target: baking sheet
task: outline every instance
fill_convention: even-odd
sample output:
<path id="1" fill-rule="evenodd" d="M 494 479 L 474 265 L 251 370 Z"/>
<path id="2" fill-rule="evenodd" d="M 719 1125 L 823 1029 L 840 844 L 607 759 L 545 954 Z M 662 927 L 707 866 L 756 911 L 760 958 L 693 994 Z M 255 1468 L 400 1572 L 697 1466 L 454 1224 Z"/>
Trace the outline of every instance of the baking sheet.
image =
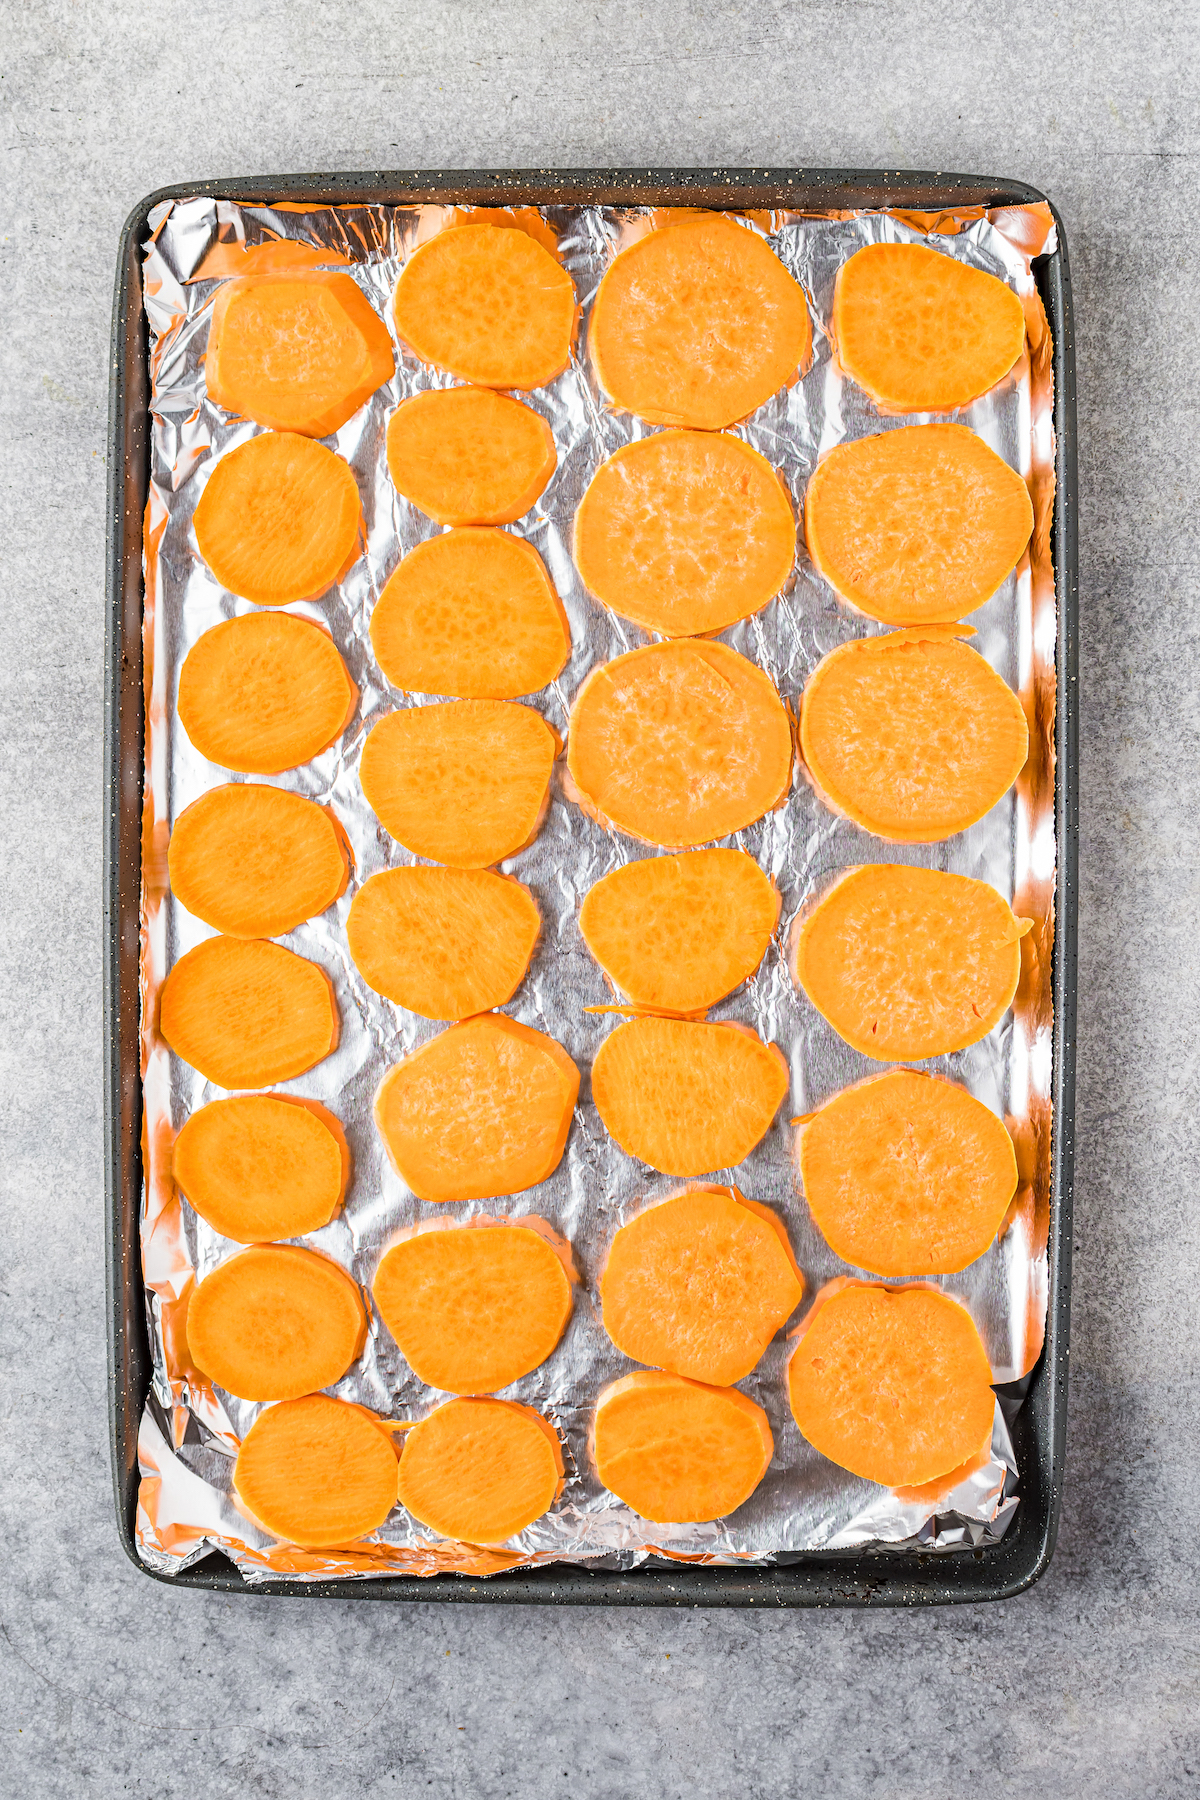
<path id="1" fill-rule="evenodd" d="M 438 1209 L 417 1204 L 388 1166 L 369 1114 L 384 1070 L 440 1028 L 400 1011 L 367 990 L 345 951 L 344 919 L 357 881 L 408 856 L 379 829 L 356 784 L 361 741 L 382 710 L 410 702 L 384 685 L 369 653 L 369 612 L 401 554 L 439 529 L 393 493 L 383 458 L 385 420 L 401 397 L 447 380 L 398 350 L 397 376 L 331 441 L 358 473 L 368 526 L 368 554 L 325 602 L 291 609 L 328 623 L 363 694 L 361 709 L 340 745 L 278 783 L 334 806 L 354 843 L 357 877 L 339 904 L 283 941 L 325 966 L 336 986 L 344 1031 L 335 1056 L 281 1089 L 325 1099 L 343 1120 L 356 1160 L 345 1214 L 310 1240 L 367 1284 L 395 1232 L 423 1217 L 540 1214 L 572 1241 L 581 1276 L 572 1323 L 553 1357 L 505 1394 L 541 1407 L 564 1435 L 569 1481 L 557 1506 L 500 1554 L 444 1545 L 397 1509 L 367 1549 L 334 1555 L 281 1550 L 244 1519 L 228 1492 L 236 1443 L 261 1409 L 212 1391 L 187 1370 L 181 1325 L 186 1283 L 232 1252 L 170 1187 L 171 1134 L 217 1091 L 170 1054 L 155 1029 L 157 991 L 172 961 L 208 933 L 164 892 L 169 822 L 202 791 L 229 778 L 197 756 L 172 717 L 178 669 L 188 648 L 209 625 L 250 607 L 219 590 L 195 553 L 189 518 L 217 454 L 254 433 L 208 404 L 201 370 L 215 276 L 245 267 L 241 248 L 284 237 L 346 262 L 384 319 L 403 258 L 450 216 L 445 206 L 270 209 L 209 200 L 168 203 L 152 216 L 144 283 L 152 336 L 152 462 L 146 538 L 147 750 L 143 928 L 144 1088 L 147 1182 L 141 1232 L 155 1374 L 140 1438 L 139 1550 L 149 1565 L 168 1573 L 219 1545 L 247 1575 L 492 1569 L 560 1557 L 626 1567 L 654 1549 L 706 1560 L 760 1560 L 867 1542 L 950 1548 L 999 1536 L 1016 1506 L 1012 1450 L 999 1406 L 990 1459 L 950 1496 L 900 1499 L 829 1466 L 801 1440 L 786 1405 L 782 1336 L 742 1387 L 768 1410 L 777 1452 L 764 1482 L 730 1524 L 649 1527 L 598 1487 L 586 1442 L 596 1392 L 628 1368 L 600 1327 L 595 1285 L 613 1229 L 642 1204 L 680 1187 L 625 1158 L 608 1139 L 588 1098 L 587 1066 L 613 1021 L 582 1012 L 612 997 L 577 933 L 577 902 L 597 877 L 647 849 L 597 827 L 557 793 L 539 840 L 505 867 L 531 886 L 543 911 L 544 933 L 528 978 L 508 1012 L 562 1041 L 585 1075 L 564 1163 L 549 1181 L 513 1199 Z M 1032 352 L 999 388 L 960 416 L 1031 481 L 1037 522 L 1032 554 L 973 621 L 977 646 L 1024 698 L 1034 751 L 1019 788 L 978 825 L 942 847 L 886 847 L 827 812 L 799 775 L 786 808 L 734 838 L 774 875 L 784 899 L 778 940 L 757 976 L 712 1015 L 748 1022 L 790 1055 L 793 1092 L 764 1143 L 728 1177 L 784 1215 L 808 1286 L 798 1319 L 824 1281 L 846 1270 L 815 1230 L 793 1178 L 791 1118 L 877 1067 L 842 1044 L 790 983 L 782 950 L 799 905 L 841 868 L 866 860 L 913 862 L 985 877 L 1034 920 L 1015 1012 L 979 1046 L 921 1066 L 956 1077 L 1012 1123 L 1024 1182 L 1002 1239 L 969 1270 L 941 1281 L 971 1306 L 1001 1382 L 1026 1373 L 1036 1359 L 1044 1330 L 1049 1179 L 1055 606 L 1047 540 L 1053 481 L 1049 342 L 1027 259 L 1053 246 L 1045 207 L 967 215 L 755 216 L 810 297 L 814 331 L 813 367 L 739 431 L 780 470 L 798 505 L 817 455 L 836 442 L 893 424 L 839 375 L 827 332 L 836 267 L 865 242 L 922 237 L 1009 280 L 1025 300 Z M 592 665 L 648 639 L 590 601 L 575 578 L 568 545 L 574 508 L 598 462 L 647 428 L 607 408 L 580 353 L 558 382 L 525 398 L 550 421 L 559 450 L 559 471 L 520 529 L 545 558 L 571 621 L 575 652 L 562 677 L 534 701 L 561 732 L 572 695 Z M 793 706 L 819 655 L 848 637 L 881 629 L 855 615 L 815 576 L 801 547 L 791 588 L 761 615 L 721 636 L 765 668 Z M 668 216 L 637 209 L 543 209 L 585 309 L 615 249 Z M 416 1381 L 375 1319 L 365 1356 L 335 1391 L 398 1419 L 418 1419 L 439 1399 Z"/>

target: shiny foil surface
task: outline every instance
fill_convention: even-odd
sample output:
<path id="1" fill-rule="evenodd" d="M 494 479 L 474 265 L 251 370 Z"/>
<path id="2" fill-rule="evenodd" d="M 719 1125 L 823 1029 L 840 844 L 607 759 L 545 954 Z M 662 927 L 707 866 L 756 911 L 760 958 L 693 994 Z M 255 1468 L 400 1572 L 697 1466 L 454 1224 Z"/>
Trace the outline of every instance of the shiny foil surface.
<path id="1" fill-rule="evenodd" d="M 339 902 L 280 941 L 324 967 L 335 987 L 342 1031 L 338 1049 L 308 1073 L 275 1089 L 323 1100 L 343 1122 L 355 1164 L 344 1211 L 305 1242 L 346 1267 L 367 1292 L 382 1253 L 400 1231 L 424 1219 L 540 1216 L 571 1245 L 577 1277 L 573 1315 L 555 1353 L 502 1395 L 540 1408 L 563 1438 L 567 1484 L 552 1510 L 498 1551 L 445 1542 L 397 1506 L 377 1534 L 344 1550 L 312 1552 L 277 1544 L 244 1515 L 231 1490 L 237 1444 L 262 1409 L 211 1387 L 188 1362 L 184 1324 L 188 1286 L 238 1249 L 199 1218 L 171 1182 L 172 1139 L 189 1115 L 221 1092 L 169 1051 L 156 1026 L 161 985 L 174 960 L 212 933 L 171 898 L 165 874 L 169 829 L 184 806 L 232 777 L 197 754 L 174 715 L 180 664 L 205 629 L 253 606 L 221 589 L 198 555 L 191 516 L 218 457 L 260 430 L 209 401 L 202 366 L 218 280 L 250 269 L 256 247 L 290 239 L 349 271 L 394 336 L 390 299 L 406 257 L 453 216 L 445 205 L 276 209 L 199 199 L 161 205 L 144 251 L 152 378 L 151 482 L 145 529 L 146 758 L 143 845 L 142 976 L 145 1185 L 140 1229 L 154 1374 L 141 1428 L 138 1548 L 148 1566 L 168 1574 L 220 1547 L 249 1579 L 459 1571 L 473 1575 L 556 1559 L 627 1568 L 653 1553 L 711 1562 L 788 1560 L 814 1550 L 869 1545 L 951 1550 L 997 1539 L 1020 1501 L 1007 1423 L 1020 1399 L 997 1401 L 990 1455 L 951 1491 L 886 1491 L 827 1462 L 799 1436 L 785 1395 L 786 1331 L 739 1386 L 768 1412 L 775 1456 L 755 1494 L 730 1518 L 699 1525 L 650 1525 L 599 1485 L 588 1434 L 598 1392 L 632 1368 L 601 1325 L 597 1283 L 614 1230 L 643 1206 L 686 1186 L 628 1158 L 608 1136 L 590 1099 L 589 1065 L 618 1018 L 584 1011 L 614 998 L 578 931 L 579 902 L 598 877 L 654 850 L 596 824 L 565 797 L 557 763 L 549 813 L 534 844 L 502 866 L 533 890 L 544 929 L 527 976 L 505 1012 L 559 1040 L 581 1069 L 582 1088 L 565 1154 L 553 1177 L 517 1197 L 441 1207 L 418 1202 L 391 1168 L 370 1114 L 379 1080 L 404 1055 L 442 1030 L 368 989 L 347 952 L 346 917 L 356 888 L 374 872 L 413 860 L 380 826 L 359 788 L 358 763 L 367 732 L 384 712 L 428 699 L 391 691 L 373 658 L 367 629 L 378 595 L 404 553 L 441 529 L 397 494 L 385 467 L 385 424 L 402 398 L 453 381 L 396 344 L 396 374 L 328 443 L 354 467 L 365 511 L 367 551 L 323 601 L 290 608 L 329 627 L 362 697 L 344 737 L 316 760 L 272 780 L 335 810 L 354 848 L 352 881 Z M 1009 1123 L 1017 1145 L 1021 1184 L 998 1241 L 964 1272 L 936 1279 L 971 1309 L 1000 1383 L 1019 1381 L 1037 1362 L 1045 1328 L 1050 1177 L 1056 605 L 1048 539 L 1054 481 L 1050 342 L 1029 259 L 1055 245 L 1046 207 L 948 214 L 757 214 L 744 225 L 763 234 L 808 295 L 813 331 L 811 366 L 735 430 L 781 473 L 798 513 L 817 457 L 839 442 L 928 417 L 889 418 L 840 373 L 829 334 L 835 275 L 848 256 L 872 241 L 925 241 L 1006 280 L 1023 299 L 1029 334 L 1015 371 L 959 417 L 1024 476 L 1035 500 L 1034 542 L 1016 571 L 972 618 L 974 645 L 1020 694 L 1030 726 L 1030 760 L 1015 789 L 979 823 L 941 845 L 886 845 L 825 808 L 797 765 L 787 803 L 733 839 L 773 877 L 783 897 L 778 933 L 758 973 L 709 1015 L 748 1024 L 789 1058 L 792 1089 L 765 1139 L 738 1168 L 711 1174 L 780 1212 L 807 1286 L 792 1331 L 824 1283 L 848 1271 L 817 1231 L 798 1185 L 793 1119 L 882 1066 L 849 1049 L 792 983 L 785 950 L 796 913 L 842 869 L 865 862 L 905 862 L 984 878 L 1032 919 L 1015 1007 L 980 1044 L 916 1066 L 956 1079 Z M 671 216 L 642 208 L 541 208 L 583 308 L 570 368 L 523 400 L 550 421 L 558 451 L 558 471 L 516 531 L 541 553 L 570 619 L 574 651 L 560 678 L 530 700 L 565 737 L 570 703 L 590 668 L 650 639 L 587 595 L 571 562 L 572 516 L 594 471 L 614 450 L 653 429 L 608 405 L 586 357 L 588 314 L 600 279 L 616 251 Z M 856 614 L 813 570 L 799 533 L 793 577 L 766 610 L 720 635 L 768 673 L 795 715 L 808 674 L 837 643 L 887 629 Z M 372 1307 L 366 1350 L 333 1392 L 399 1423 L 418 1421 L 445 1397 L 417 1381 Z"/>

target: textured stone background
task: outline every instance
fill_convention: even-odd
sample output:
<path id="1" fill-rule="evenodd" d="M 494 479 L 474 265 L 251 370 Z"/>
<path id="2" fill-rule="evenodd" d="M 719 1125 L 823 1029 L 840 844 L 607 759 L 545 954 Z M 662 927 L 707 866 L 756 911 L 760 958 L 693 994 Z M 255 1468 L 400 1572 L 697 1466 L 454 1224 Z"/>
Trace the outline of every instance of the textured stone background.
<path id="1" fill-rule="evenodd" d="M 210 0 L 206 3 L 39 0 L 0 8 L 0 588 L 2 1142 L 3 1248 L 0 1252 L 0 1793 L 7 1796 L 376 1796 L 751 1800 L 796 1792 L 838 1796 L 1185 1796 L 1200 1791 L 1197 1292 L 1198 854 L 1197 402 L 1200 13 L 1189 3 L 979 6 L 952 0 L 473 4 L 468 0 Z M 105 418 L 110 294 L 118 229 L 139 195 L 162 183 L 220 174 L 372 167 L 715 163 L 942 167 L 1019 176 L 1046 189 L 1066 215 L 1079 337 L 1083 662 L 1079 1144 L 1069 1480 L 1058 1556 L 1040 1587 L 1012 1604 L 917 1615 L 590 1612 L 235 1600 L 169 1591 L 138 1576 L 119 1552 L 111 1512 L 105 1417 L 100 1064 L 100 862 Z"/>

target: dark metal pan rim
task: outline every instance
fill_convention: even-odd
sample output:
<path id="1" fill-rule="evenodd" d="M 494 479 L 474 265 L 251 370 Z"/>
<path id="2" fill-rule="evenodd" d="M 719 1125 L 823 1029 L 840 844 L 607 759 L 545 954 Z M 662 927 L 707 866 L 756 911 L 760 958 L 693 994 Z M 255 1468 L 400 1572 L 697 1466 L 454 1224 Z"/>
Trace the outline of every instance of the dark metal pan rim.
<path id="1" fill-rule="evenodd" d="M 106 1250 L 109 1406 L 114 1492 L 121 1545 L 138 1571 L 172 1586 L 289 1597 L 548 1604 L 779 1607 L 921 1606 L 1013 1598 L 1033 1585 L 1049 1565 L 1057 1534 L 1065 1450 L 1074 1134 L 1078 820 L 1077 790 L 1078 606 L 1074 335 L 1068 255 L 1063 222 L 1052 203 L 1058 249 L 1033 264 L 1054 341 L 1057 482 L 1052 539 L 1059 616 L 1056 811 L 1058 852 L 1053 983 L 1055 1013 L 1049 1303 L 1045 1346 L 1012 1429 L 1021 1473 L 1021 1505 L 1003 1541 L 986 1549 L 940 1553 L 853 1550 L 808 1554 L 798 1561 L 749 1568 L 683 1565 L 657 1560 L 625 1573 L 560 1564 L 476 1579 L 457 1575 L 247 1583 L 219 1551 L 173 1577 L 148 1569 L 136 1552 L 137 1430 L 149 1378 L 138 1233 L 141 1176 L 138 981 L 141 798 L 142 794 L 141 525 L 148 478 L 146 328 L 140 289 L 140 246 L 151 210 L 165 201 L 211 195 L 248 202 L 391 203 L 453 198 L 465 203 L 520 199 L 530 204 L 686 204 L 939 210 L 960 205 L 1021 205 L 1048 200 L 1036 187 L 1010 179 L 932 171 L 707 167 L 693 168 L 425 170 L 263 175 L 174 184 L 149 193 L 131 212 L 121 233 L 114 303 L 110 371 L 105 729 L 104 959 Z"/>

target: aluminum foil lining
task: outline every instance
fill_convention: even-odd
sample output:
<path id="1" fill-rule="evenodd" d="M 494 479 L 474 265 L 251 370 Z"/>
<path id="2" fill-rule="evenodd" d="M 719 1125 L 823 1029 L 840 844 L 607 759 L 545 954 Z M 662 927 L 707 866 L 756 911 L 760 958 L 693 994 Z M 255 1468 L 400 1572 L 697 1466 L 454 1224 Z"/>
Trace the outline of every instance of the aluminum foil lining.
<path id="1" fill-rule="evenodd" d="M 142 965 L 145 1186 L 140 1228 L 154 1374 L 140 1435 L 139 1551 L 149 1566 L 170 1574 L 219 1546 L 248 1578 L 490 1570 L 558 1559 L 626 1569 L 652 1553 L 710 1562 L 790 1560 L 817 1549 L 862 1545 L 950 1550 L 998 1539 L 1018 1506 L 1016 1461 L 1001 1405 L 985 1460 L 948 1492 L 889 1492 L 833 1466 L 801 1439 L 786 1402 L 784 1333 L 740 1387 L 768 1412 L 776 1453 L 755 1495 L 730 1518 L 703 1525 L 651 1526 L 599 1485 L 588 1448 L 596 1395 L 629 1367 L 601 1326 L 596 1282 L 614 1229 L 646 1203 L 680 1188 L 617 1150 L 590 1100 L 589 1064 L 614 1019 L 583 1010 L 613 998 L 577 930 L 579 902 L 598 877 L 652 850 L 598 826 L 562 795 L 560 762 L 550 812 L 533 846 L 503 866 L 534 890 L 545 925 L 530 971 L 507 1012 L 562 1042 L 584 1075 L 566 1154 L 552 1178 L 514 1199 L 436 1208 L 419 1204 L 392 1170 L 371 1121 L 372 1096 L 388 1067 L 441 1029 L 384 1001 L 365 985 L 347 951 L 346 914 L 359 882 L 411 857 L 378 826 L 356 779 L 363 739 L 382 711 L 420 701 L 389 689 L 371 655 L 367 626 L 383 585 L 405 552 L 440 529 L 396 493 L 386 472 L 384 428 L 398 401 L 451 380 L 396 345 L 396 374 L 328 443 L 351 463 L 363 492 L 367 552 L 325 600 L 291 609 L 330 627 L 362 696 L 360 709 L 339 744 L 277 783 L 335 809 L 352 842 L 356 870 L 344 897 L 282 941 L 325 968 L 335 986 L 343 1030 L 336 1053 L 281 1089 L 325 1101 L 344 1122 L 355 1164 L 345 1211 L 306 1242 L 345 1266 L 367 1291 L 381 1254 L 398 1232 L 423 1218 L 538 1215 L 570 1242 L 580 1277 L 572 1319 L 554 1355 L 503 1394 L 542 1409 L 565 1443 L 566 1487 L 552 1510 L 498 1552 L 445 1543 L 397 1507 L 373 1538 L 345 1551 L 311 1553 L 271 1541 L 241 1512 L 230 1488 L 237 1445 L 261 1409 L 211 1387 L 189 1369 L 182 1323 L 188 1285 L 237 1249 L 198 1218 L 170 1181 L 172 1134 L 219 1091 L 169 1052 L 156 1027 L 159 989 L 174 960 L 210 933 L 169 895 L 164 857 L 170 826 L 183 807 L 230 776 L 198 755 L 175 718 L 178 671 L 189 648 L 208 627 L 251 607 L 220 588 L 197 554 L 191 514 L 218 457 L 259 429 L 225 414 L 207 398 L 202 361 L 218 279 L 251 266 L 247 253 L 278 238 L 315 248 L 320 261 L 345 266 L 391 330 L 391 294 L 407 256 L 450 218 L 450 207 L 357 205 L 297 210 L 198 199 L 165 203 L 152 214 L 144 268 L 152 370 L 151 488 L 146 515 L 144 661 L 147 718 L 143 860 Z M 939 1282 L 972 1310 L 1000 1384 L 1025 1375 L 1040 1354 L 1046 1317 L 1052 1019 L 1049 981 L 1055 865 L 1053 736 L 1056 613 L 1048 534 L 1054 475 L 1050 341 L 1029 261 L 1055 245 L 1046 207 L 941 214 L 757 214 L 744 225 L 762 233 L 808 294 L 815 342 L 811 368 L 736 430 L 781 472 L 798 510 L 817 458 L 837 442 L 896 426 L 838 371 L 829 331 L 835 272 L 852 253 L 872 241 L 923 241 L 1006 280 L 1022 297 L 1029 326 L 1027 349 L 1010 377 L 959 416 L 1030 483 L 1037 521 L 1030 555 L 972 620 L 975 644 L 1024 700 L 1033 752 L 1017 788 L 974 827 L 939 846 L 887 846 L 827 810 L 798 772 L 787 805 L 734 838 L 777 882 L 783 901 L 779 933 L 759 972 L 711 1015 L 748 1023 L 789 1057 L 792 1091 L 767 1137 L 738 1168 L 712 1174 L 781 1212 L 807 1283 L 802 1316 L 823 1283 L 847 1271 L 814 1226 L 794 1175 L 792 1118 L 880 1067 L 844 1044 L 792 984 L 783 949 L 798 908 L 840 869 L 866 861 L 906 862 L 985 878 L 1033 920 L 1015 1009 L 977 1046 L 921 1065 L 957 1080 L 1010 1123 L 1018 1148 L 1022 1185 L 998 1241 L 968 1269 Z M 599 463 L 648 428 L 607 403 L 586 357 L 588 313 L 600 278 L 617 250 L 668 217 L 642 208 L 541 208 L 583 306 L 576 350 L 565 374 L 524 399 L 552 425 L 558 471 L 518 530 L 545 559 L 570 620 L 574 653 L 561 677 L 532 701 L 565 734 L 570 701 L 591 667 L 649 639 L 587 596 L 570 559 L 574 509 Z M 814 572 L 800 541 L 789 586 L 765 611 L 721 636 L 767 671 L 793 710 L 818 659 L 841 641 L 884 629 L 854 613 Z M 443 1397 L 420 1384 L 374 1312 L 364 1354 L 333 1392 L 398 1421 L 418 1421 Z"/>

